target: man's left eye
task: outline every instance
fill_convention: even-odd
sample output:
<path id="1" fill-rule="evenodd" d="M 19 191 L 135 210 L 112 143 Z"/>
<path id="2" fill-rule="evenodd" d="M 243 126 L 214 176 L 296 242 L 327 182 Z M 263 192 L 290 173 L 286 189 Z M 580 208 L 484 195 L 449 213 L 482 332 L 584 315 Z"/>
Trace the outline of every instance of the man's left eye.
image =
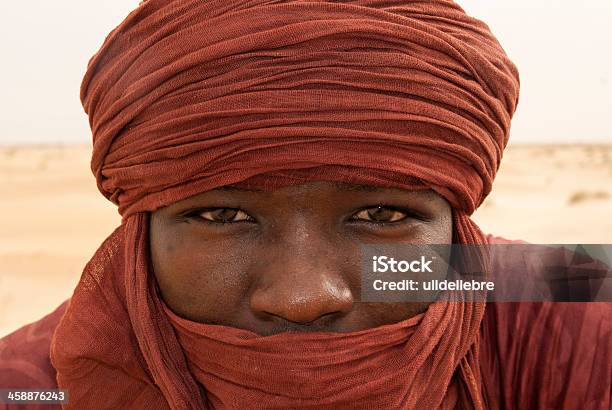
<path id="1" fill-rule="evenodd" d="M 203 219 L 207 221 L 219 223 L 229 223 L 250 220 L 250 216 L 243 211 L 238 209 L 230 208 L 219 208 L 217 209 L 209 210 L 201 212 L 198 215 Z"/>
<path id="2" fill-rule="evenodd" d="M 402 220 L 408 217 L 406 213 L 393 208 L 381 206 L 377 206 L 360 211 L 354 215 L 353 219 L 364 219 L 373 222 L 397 222 Z"/>

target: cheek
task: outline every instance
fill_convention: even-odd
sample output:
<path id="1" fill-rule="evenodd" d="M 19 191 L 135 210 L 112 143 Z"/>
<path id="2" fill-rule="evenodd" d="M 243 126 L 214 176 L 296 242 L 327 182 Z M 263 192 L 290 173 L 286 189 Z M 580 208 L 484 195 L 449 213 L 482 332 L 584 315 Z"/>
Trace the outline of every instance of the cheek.
<path id="1" fill-rule="evenodd" d="M 452 214 L 450 209 L 441 214 L 434 224 L 429 227 L 425 243 L 436 244 L 451 244 L 453 237 L 453 229 Z"/>
<path id="2" fill-rule="evenodd" d="M 377 326 L 399 322 L 423 312 L 427 309 L 431 302 L 415 302 L 377 303 L 362 303 L 360 307 L 363 312 L 364 316 L 368 317 L 371 323 Z M 447 245 L 452 243 L 453 234 L 452 213 L 448 212 L 443 214 L 433 222 L 415 229 L 412 234 L 399 239 L 385 241 L 388 244 L 399 243 L 418 244 L 434 244 Z M 431 248 L 426 247 L 416 252 L 409 252 L 409 259 L 424 255 L 430 259 L 446 261 L 450 258 L 450 247 L 444 246 L 436 246 Z M 446 278 L 447 274 L 444 262 L 437 270 L 434 266 L 433 273 L 428 273 L 421 277 L 420 280 L 431 280 L 435 279 L 442 280 Z M 404 274 L 397 274 L 397 277 L 390 273 L 386 277 L 390 280 L 399 280 L 404 279 Z"/>
<path id="3" fill-rule="evenodd" d="M 453 243 L 453 230 L 452 215 L 444 213 L 445 214 L 440 215 L 434 220 L 420 226 L 412 232 L 410 236 L 403 240 L 397 242 L 406 242 L 418 244 L 443 245 L 447 245 Z M 439 250 L 438 246 L 435 250 Z"/>
<path id="4" fill-rule="evenodd" d="M 176 313 L 190 320 L 213 323 L 227 322 L 228 318 L 240 305 L 249 287 L 247 273 L 248 257 L 235 257 L 243 250 L 239 242 L 229 239 L 217 240 L 206 240 L 200 237 L 178 232 L 168 232 L 164 235 L 157 234 L 152 230 L 151 248 L 153 268 L 162 296 L 169 307 Z"/>

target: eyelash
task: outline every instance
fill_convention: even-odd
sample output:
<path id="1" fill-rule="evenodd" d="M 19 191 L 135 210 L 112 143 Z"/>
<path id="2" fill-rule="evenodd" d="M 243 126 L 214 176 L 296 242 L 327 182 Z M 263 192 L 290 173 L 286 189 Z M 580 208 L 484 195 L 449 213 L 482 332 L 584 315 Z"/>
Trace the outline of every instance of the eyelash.
<path id="1" fill-rule="evenodd" d="M 362 219 L 358 219 L 353 216 L 350 219 L 351 222 L 364 223 L 376 226 L 384 226 L 389 227 L 393 226 L 395 227 L 400 226 L 412 220 L 416 220 L 424 222 L 428 221 L 428 219 L 422 215 L 412 210 L 404 208 L 394 206 L 386 205 L 378 205 L 374 206 L 369 206 L 361 209 L 357 211 L 354 215 L 358 214 L 364 211 L 377 208 L 381 208 L 397 212 L 404 214 L 399 220 L 391 222 L 379 221 Z"/>
<path id="2" fill-rule="evenodd" d="M 402 224 L 409 220 L 417 220 L 426 222 L 430 219 L 412 210 L 399 207 L 381 204 L 362 208 L 355 212 L 349 220 L 350 222 L 363 223 L 379 226 L 397 226 Z M 219 226 L 220 225 L 225 225 L 243 223 L 250 223 L 256 220 L 240 208 L 224 207 L 218 207 L 214 208 L 207 208 L 191 210 L 181 215 L 182 218 L 191 220 L 192 218 L 198 222 Z M 401 219 L 391 222 L 384 222 L 362 219 L 358 219 L 353 216 L 367 210 L 378 208 L 378 207 L 393 211 L 400 212 L 405 215 Z M 225 209 L 243 212 L 247 215 L 249 219 L 231 222 L 220 222 L 208 220 L 201 217 L 201 213 L 218 210 Z"/>

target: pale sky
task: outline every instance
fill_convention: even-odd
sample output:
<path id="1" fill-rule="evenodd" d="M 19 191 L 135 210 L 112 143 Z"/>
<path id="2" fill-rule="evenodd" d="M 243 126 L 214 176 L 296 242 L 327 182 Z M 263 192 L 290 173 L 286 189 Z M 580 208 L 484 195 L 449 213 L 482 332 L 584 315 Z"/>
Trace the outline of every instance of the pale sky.
<path id="1" fill-rule="evenodd" d="M 612 0 L 585 0 L 581 2 L 565 0 L 459 0 L 460 4 L 471 14 L 487 23 L 518 67 L 521 75 L 521 99 L 512 125 L 511 142 L 548 142 L 552 143 L 595 142 L 612 142 Z M 0 109 L 2 113 L 0 124 L 0 144 L 31 143 L 88 143 L 91 139 L 88 122 L 79 101 L 79 86 L 90 56 L 98 49 L 107 33 L 119 23 L 137 4 L 139 0 L 105 0 L 101 1 L 65 0 L 0 1 Z"/>

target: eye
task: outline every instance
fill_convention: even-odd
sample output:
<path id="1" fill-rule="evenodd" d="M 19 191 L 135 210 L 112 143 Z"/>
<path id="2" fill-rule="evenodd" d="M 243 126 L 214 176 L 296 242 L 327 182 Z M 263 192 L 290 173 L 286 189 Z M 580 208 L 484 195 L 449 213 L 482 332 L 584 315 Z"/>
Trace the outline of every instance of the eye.
<path id="1" fill-rule="evenodd" d="M 195 216 L 201 218 L 207 222 L 220 223 L 232 223 L 244 221 L 251 221 L 254 219 L 240 209 L 230 208 L 213 208 L 215 209 L 200 210 L 195 212 L 190 216 Z"/>
<path id="2" fill-rule="evenodd" d="M 370 222 L 381 223 L 388 223 L 397 222 L 401 221 L 405 219 L 410 215 L 405 212 L 401 211 L 392 207 L 382 206 L 377 206 L 361 210 L 350 219 L 362 219 L 366 220 Z"/>

